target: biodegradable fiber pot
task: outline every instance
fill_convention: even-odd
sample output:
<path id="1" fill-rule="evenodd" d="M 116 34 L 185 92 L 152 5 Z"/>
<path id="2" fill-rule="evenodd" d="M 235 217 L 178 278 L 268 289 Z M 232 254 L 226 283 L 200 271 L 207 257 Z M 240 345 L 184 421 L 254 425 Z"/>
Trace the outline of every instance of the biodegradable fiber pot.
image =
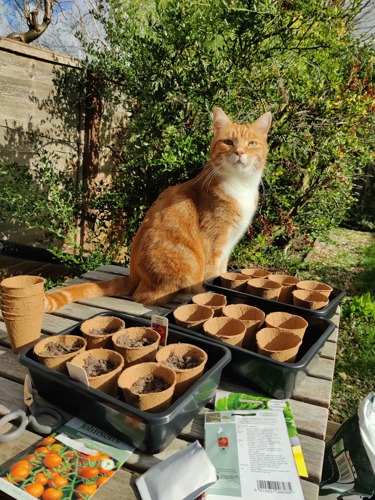
<path id="1" fill-rule="evenodd" d="M 223 308 L 223 315 L 232 318 L 237 319 L 243 322 L 246 328 L 245 335 L 243 340 L 242 347 L 248 349 L 252 349 L 255 345 L 255 336 L 256 332 L 260 329 L 264 322 L 265 318 L 265 313 L 260 309 L 256 307 L 246 304 L 231 304 Z"/>
<path id="2" fill-rule="evenodd" d="M 245 291 L 246 289 L 246 284 L 249 277 L 244 275 L 240 273 L 232 272 L 228 272 L 221 275 L 220 276 L 220 280 L 221 284 L 223 287 L 240 291 Z"/>
<path id="3" fill-rule="evenodd" d="M 203 328 L 205 334 L 209 336 L 235 346 L 242 346 L 243 340 L 245 335 L 246 327 L 244 323 L 240 320 L 226 317 L 214 317 L 204 323 Z"/>
<path id="4" fill-rule="evenodd" d="M 276 329 L 277 328 L 263 328 L 257 332 L 256 337 L 259 354 L 269 357 L 277 361 L 291 363 L 295 361 L 297 354 L 303 340 L 298 336 L 288 331 Z"/>
<path id="5" fill-rule="evenodd" d="M 124 328 L 125 328 L 125 322 L 120 318 L 113 316 L 96 316 L 83 322 L 80 327 L 83 336 L 87 341 L 87 349 L 104 348 L 110 349 L 113 348 L 112 335 L 116 332 Z"/>
<path id="6" fill-rule="evenodd" d="M 253 278 L 262 278 L 267 277 L 270 273 L 270 272 L 260 268 L 245 268 L 240 270 L 241 274 L 242 274 L 248 277 L 248 279 Z"/>
<path id="7" fill-rule="evenodd" d="M 247 293 L 267 299 L 277 300 L 280 294 L 282 288 L 281 284 L 266 278 L 253 278 L 248 280 L 246 289 Z"/>
<path id="8" fill-rule="evenodd" d="M 227 304 L 227 299 L 225 295 L 217 293 L 211 292 L 202 293 L 192 296 L 192 302 L 198 305 L 202 305 L 208 307 L 213 310 L 214 316 L 220 316 L 222 312 L 223 307 Z"/>
<path id="9" fill-rule="evenodd" d="M 131 366 L 137 363 L 155 361 L 155 357 L 161 338 L 158 332 L 148 327 L 142 327 L 132 327 L 123 329 L 117 332 L 112 335 L 112 340 L 115 350 L 123 356 L 125 364 L 125 367 Z M 143 339 L 147 340 L 145 344 L 141 346 Z"/>
<path id="10" fill-rule="evenodd" d="M 63 373 L 68 374 L 66 366 L 66 362 L 71 360 L 86 349 L 87 343 L 85 339 L 80 336 L 74 335 L 55 335 L 39 341 L 34 347 L 34 352 L 39 362 L 47 367 Z M 53 351 L 53 346 L 55 346 L 56 352 Z M 59 350 L 61 354 L 56 353 Z M 65 349 L 65 355 L 63 352 Z"/>
<path id="11" fill-rule="evenodd" d="M 179 306 L 173 311 L 173 315 L 177 325 L 186 328 L 191 329 L 202 332 L 202 329 L 204 322 L 213 317 L 213 311 L 210 307 L 194 304 L 186 304 L 188 305 Z"/>
<path id="12" fill-rule="evenodd" d="M 15 315 L 8 314 L 3 312 L 3 317 L 12 350 L 15 353 L 19 353 L 24 348 L 34 345 L 40 338 L 44 314 L 44 310 L 41 310 L 32 314 L 24 315 L 15 314 Z"/>
<path id="13" fill-rule="evenodd" d="M 303 317 L 289 313 L 285 312 L 273 312 L 266 315 L 265 320 L 266 325 L 271 328 L 275 328 L 283 330 L 286 330 L 299 336 L 302 340 L 308 325 L 308 322 Z"/>
<path id="14" fill-rule="evenodd" d="M 321 282 L 313 280 L 302 280 L 304 281 L 299 281 L 296 286 L 297 289 L 303 290 L 307 290 L 311 292 L 315 291 L 320 293 L 326 296 L 327 297 L 329 297 L 333 289 L 331 286 Z"/>
<path id="15" fill-rule="evenodd" d="M 155 362 L 148 363 L 142 363 L 126 368 L 121 374 L 118 380 L 118 386 L 122 391 L 126 402 L 142 411 L 147 411 L 152 413 L 156 413 L 164 411 L 170 406 L 175 388 L 176 382 L 176 373 L 170 368 L 161 363 Z M 164 390 L 156 392 L 137 392 L 134 386 L 142 381 L 147 381 L 154 377 L 162 379 L 168 387 Z"/>
<path id="16" fill-rule="evenodd" d="M 34 296 L 38 294 L 44 294 L 44 289 L 45 279 L 39 276 L 19 275 L 2 280 L 0 284 L 2 288 L 2 292 L 9 296 L 18 297 L 30 297 Z"/>
<path id="17" fill-rule="evenodd" d="M 186 343 L 176 343 L 164 346 L 156 353 L 156 361 L 164 364 L 173 369 L 176 374 L 176 385 L 174 393 L 174 400 L 180 396 L 203 374 L 208 358 L 207 353 L 202 349 L 194 345 Z M 179 364 L 184 365 L 190 363 L 195 366 L 189 367 L 180 367 Z"/>
<path id="18" fill-rule="evenodd" d="M 292 293 L 295 289 L 297 284 L 300 280 L 296 277 L 283 274 L 272 274 L 267 277 L 271 280 L 281 284 L 282 286 L 278 299 L 278 301 L 285 303 L 293 303 L 293 297 Z"/>
<path id="19" fill-rule="evenodd" d="M 293 303 L 294 305 L 312 310 L 317 310 L 327 306 L 329 302 L 329 298 L 325 295 L 319 292 L 310 291 L 306 290 L 293 290 Z"/>
<path id="20" fill-rule="evenodd" d="M 105 373 L 94 376 L 88 374 L 89 386 L 106 393 L 112 396 L 116 396 L 118 387 L 117 382 L 118 378 L 124 367 L 124 360 L 121 354 L 113 350 L 107 349 L 100 348 L 96 349 L 87 350 L 75 356 L 70 362 L 86 370 L 88 358 L 103 364 L 104 366 L 108 364 L 114 369 Z"/>

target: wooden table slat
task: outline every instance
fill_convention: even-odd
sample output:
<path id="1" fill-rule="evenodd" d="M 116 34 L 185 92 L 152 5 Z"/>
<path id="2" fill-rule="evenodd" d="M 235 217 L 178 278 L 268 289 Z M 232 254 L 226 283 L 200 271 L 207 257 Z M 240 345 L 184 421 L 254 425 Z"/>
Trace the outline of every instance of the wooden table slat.
<path id="1" fill-rule="evenodd" d="M 309 474 L 308 478 L 301 481 L 305 500 L 317 500 L 325 445 L 324 440 L 326 433 L 337 344 L 338 328 L 336 328 L 320 352 L 308 366 L 308 374 L 296 387 L 290 400 Z M 204 413 L 211 410 L 207 407 L 201 409 L 198 415 L 182 429 L 179 436 L 170 443 L 161 453 L 153 455 L 135 451 L 121 470 L 96 493 L 95 498 L 103 500 L 122 497 L 130 500 L 139 498 L 134 488 L 134 474 L 141 474 L 149 468 L 197 439 L 203 441 L 204 431 Z M 57 334 L 96 314 L 112 311 L 150 319 L 152 314 L 165 314 L 169 309 L 145 306 L 134 302 L 130 298 L 98 297 L 67 305 L 52 313 L 45 315 L 42 330 L 43 334 Z M 19 407 L 22 400 L 24 376 L 27 372 L 26 368 L 18 363 L 16 354 L 11 351 L 4 323 L 0 319 L 0 396 L 0 416 Z M 129 269 L 120 266 L 108 265 L 84 274 L 82 278 L 67 281 L 64 286 L 87 281 L 109 279 L 129 275 Z M 33 433 L 26 431 L 20 438 L 9 444 L 0 444 L 0 463 L 4 462 L 29 445 L 33 445 L 40 437 Z M 220 386 L 222 389 L 240 392 L 254 392 L 240 384 L 223 380 Z M 168 306 L 172 309 L 185 300 L 182 296 Z M 335 325 L 339 326 L 339 311 L 332 319 Z"/>

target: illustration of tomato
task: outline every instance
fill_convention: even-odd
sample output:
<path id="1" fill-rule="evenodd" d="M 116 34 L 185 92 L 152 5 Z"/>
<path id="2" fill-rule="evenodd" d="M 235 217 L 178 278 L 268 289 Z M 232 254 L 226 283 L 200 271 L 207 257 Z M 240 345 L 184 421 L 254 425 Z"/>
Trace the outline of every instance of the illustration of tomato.
<path id="1" fill-rule="evenodd" d="M 50 487 L 61 488 L 64 486 L 66 486 L 68 483 L 68 479 L 65 477 L 60 475 L 56 475 L 56 476 L 48 480 L 48 484 Z"/>
<path id="2" fill-rule="evenodd" d="M 43 463 L 46 467 L 50 468 L 54 468 L 58 466 L 62 461 L 63 460 L 61 456 L 56 453 L 51 453 L 44 458 Z"/>
<path id="3" fill-rule="evenodd" d="M 102 476 L 97 479 L 96 483 L 98 487 L 105 483 L 109 478 L 106 476 Z"/>
<path id="4" fill-rule="evenodd" d="M 56 442 L 56 439 L 52 436 L 47 436 L 46 438 L 42 440 L 39 444 L 41 446 L 45 446 L 50 445 Z"/>
<path id="5" fill-rule="evenodd" d="M 10 471 L 10 475 L 14 481 L 19 482 L 17 481 L 22 481 L 28 477 L 30 473 L 30 468 L 26 466 L 21 465 L 14 468 Z"/>
<path id="6" fill-rule="evenodd" d="M 29 471 L 32 468 L 30 462 L 26 460 L 21 460 L 11 465 L 10 470 L 11 471 L 16 468 L 19 467 L 27 467 Z"/>
<path id="7" fill-rule="evenodd" d="M 55 443 L 55 444 L 50 445 L 50 448 L 52 451 L 57 453 L 63 450 L 64 446 L 63 445 L 59 443 Z"/>
<path id="8" fill-rule="evenodd" d="M 91 496 L 96 492 L 97 488 L 96 484 L 81 484 L 77 486 L 75 490 L 75 494 L 76 498 L 80 498 L 85 499 Z"/>
<path id="9" fill-rule="evenodd" d="M 51 449 L 50 451 L 46 446 L 41 446 L 37 448 L 36 447 L 35 453 L 43 455 L 47 455 L 51 453 Z"/>
<path id="10" fill-rule="evenodd" d="M 108 478 L 115 474 L 115 471 L 113 470 L 107 470 L 103 473 L 105 473 L 106 477 L 108 477 Z"/>
<path id="11" fill-rule="evenodd" d="M 86 467 L 82 468 L 79 468 L 78 470 L 78 474 L 82 477 L 86 478 L 87 479 L 91 479 L 95 477 L 100 473 L 99 468 L 95 467 Z"/>
<path id="12" fill-rule="evenodd" d="M 97 458 L 95 459 L 101 462 L 104 460 L 109 460 L 111 457 L 108 455 L 104 453 L 100 453 L 102 454 L 99 454 Z"/>
<path id="13" fill-rule="evenodd" d="M 39 484 L 46 485 L 48 482 L 48 477 L 42 472 L 40 472 L 36 474 L 34 479 L 36 483 L 41 483 Z"/>
<path id="14" fill-rule="evenodd" d="M 63 494 L 64 493 L 60 490 L 56 489 L 52 487 L 53 488 L 47 488 L 44 492 L 42 496 L 42 500 L 59 500 L 62 498 Z"/>
<path id="15" fill-rule="evenodd" d="M 33 453 L 28 455 L 23 459 L 26 460 L 33 466 L 35 465 L 39 465 L 41 463 L 41 459 L 37 457 L 35 453 Z"/>
<path id="16" fill-rule="evenodd" d="M 33 483 L 26 486 L 25 485 L 25 490 L 32 496 L 36 498 L 40 498 L 42 495 L 44 491 L 44 487 L 42 484 L 38 483 Z"/>

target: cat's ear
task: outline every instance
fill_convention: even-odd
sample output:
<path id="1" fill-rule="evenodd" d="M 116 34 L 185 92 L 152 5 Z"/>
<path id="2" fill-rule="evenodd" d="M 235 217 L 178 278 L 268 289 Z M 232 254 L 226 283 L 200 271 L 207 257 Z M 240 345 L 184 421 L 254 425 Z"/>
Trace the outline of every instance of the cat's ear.
<path id="1" fill-rule="evenodd" d="M 225 113 L 221 108 L 214 108 L 213 113 L 213 119 L 214 133 L 216 134 L 232 121 L 230 121 L 230 120 Z"/>
<path id="2" fill-rule="evenodd" d="M 267 134 L 270 128 L 272 120 L 272 116 L 271 112 L 267 112 L 258 118 L 253 124 L 257 128 L 259 132 L 265 135 Z"/>

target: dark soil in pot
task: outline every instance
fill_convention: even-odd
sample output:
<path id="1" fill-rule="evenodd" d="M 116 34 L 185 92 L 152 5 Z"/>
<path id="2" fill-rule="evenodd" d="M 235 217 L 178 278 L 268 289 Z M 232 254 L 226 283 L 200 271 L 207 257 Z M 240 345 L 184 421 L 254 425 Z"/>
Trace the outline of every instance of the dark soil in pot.
<path id="1" fill-rule="evenodd" d="M 163 364 L 173 369 L 190 369 L 195 367 L 201 364 L 202 360 L 202 359 L 196 357 L 190 356 L 184 356 L 174 354 L 174 355 L 170 356 L 167 360 L 163 361 Z"/>
<path id="2" fill-rule="evenodd" d="M 144 394 L 157 392 L 161 392 L 167 389 L 170 385 L 162 377 L 153 375 L 149 375 L 149 376 L 141 378 L 136 382 L 132 385 L 131 390 L 139 394 Z"/>
<path id="3" fill-rule="evenodd" d="M 72 345 L 68 345 L 64 344 L 61 342 L 55 342 L 51 341 L 45 345 L 45 349 L 41 354 L 45 356 L 57 356 L 64 355 L 69 353 L 78 351 L 82 346 L 82 344 L 77 342 L 76 342 Z"/>
<path id="4" fill-rule="evenodd" d="M 84 364 L 84 368 L 90 378 L 91 377 L 99 376 L 112 371 L 117 367 L 108 360 L 104 359 L 100 360 L 97 359 L 92 356 L 88 356 L 85 360 Z"/>

